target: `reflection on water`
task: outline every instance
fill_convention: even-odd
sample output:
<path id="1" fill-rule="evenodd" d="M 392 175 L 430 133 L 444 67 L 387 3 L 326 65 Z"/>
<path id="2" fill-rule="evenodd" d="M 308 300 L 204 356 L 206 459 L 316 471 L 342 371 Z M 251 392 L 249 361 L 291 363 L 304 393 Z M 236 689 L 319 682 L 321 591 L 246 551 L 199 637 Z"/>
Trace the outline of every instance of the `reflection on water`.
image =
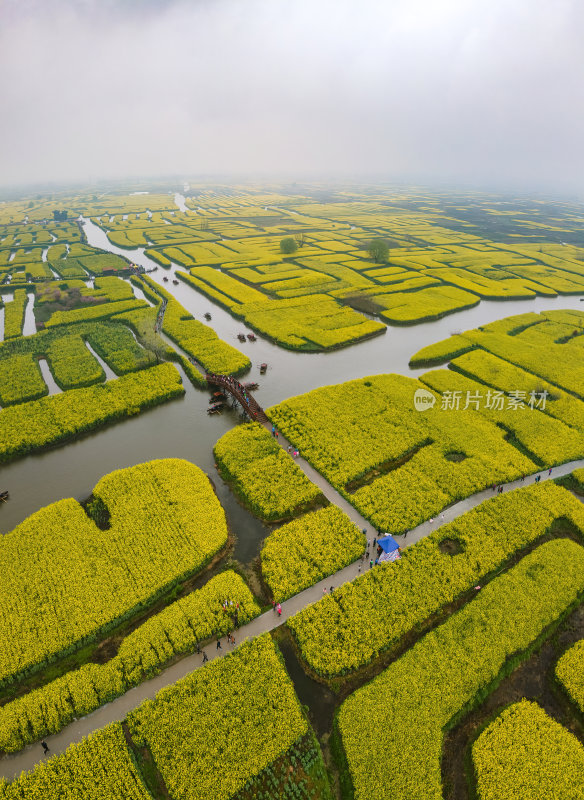
<path id="1" fill-rule="evenodd" d="M 193 388 L 183 375 L 187 390 L 184 396 L 64 446 L 0 467 L 0 490 L 9 490 L 12 499 L 0 509 L 0 531 L 6 532 L 40 507 L 63 497 L 86 498 L 103 475 L 114 470 L 156 458 L 179 457 L 193 461 L 211 477 L 233 528 L 239 536 L 235 557 L 246 563 L 257 554 L 258 543 L 266 534 L 265 527 L 241 508 L 216 472 L 212 450 L 217 439 L 241 420 L 236 410 L 227 409 L 220 415 L 207 416 L 209 393 Z M 389 328 L 385 335 L 348 348 L 325 354 L 309 354 L 287 351 L 259 337 L 257 342 L 238 343 L 236 335 L 249 330 L 221 308 L 182 282 L 175 287 L 170 280 L 165 286 L 197 319 L 204 321 L 204 312 L 212 313 L 210 324 L 222 338 L 247 354 L 253 363 L 249 378 L 261 382 L 256 398 L 265 407 L 316 387 L 383 372 L 393 372 L 413 376 L 421 372 L 409 370 L 408 359 L 420 348 L 448 336 L 454 331 L 462 331 L 514 314 L 556 308 L 583 308 L 577 297 L 540 298 L 530 301 L 481 302 L 479 306 L 435 322 L 406 328 Z M 143 253 L 143 248 L 124 250 L 111 246 L 102 230 L 89 221 L 83 221 L 89 244 L 120 254 L 149 269 L 155 266 Z M 171 270 L 158 269 L 151 277 L 162 283 L 162 276 L 175 273 L 174 265 Z M 260 377 L 258 367 L 262 361 L 270 364 L 267 374 Z"/>
<path id="2" fill-rule="evenodd" d="M 482 301 L 478 306 L 435 321 L 407 327 L 388 327 L 386 334 L 350 347 L 327 353 L 301 353 L 283 349 L 258 335 L 257 342 L 239 343 L 236 334 L 252 332 L 250 328 L 235 319 L 225 310 L 183 282 L 175 286 L 172 281 L 175 271 L 186 271 L 174 263 L 170 270 L 160 268 L 150 276 L 172 294 L 196 318 L 204 322 L 204 312 L 210 312 L 213 318 L 208 323 L 220 337 L 246 354 L 252 362 L 251 379 L 260 381 L 260 388 L 257 393 L 258 401 L 265 407 L 317 387 L 385 372 L 394 372 L 414 377 L 424 370 L 411 370 L 408 365 L 411 355 L 424 346 L 448 337 L 454 332 L 468 330 L 504 317 L 531 311 L 570 308 L 582 310 L 583 305 L 576 296 L 507 301 Z M 89 220 L 84 220 L 83 225 L 89 244 L 122 255 L 149 270 L 156 266 L 144 253 L 144 248 L 125 250 L 111 245 L 105 233 Z M 263 361 L 269 364 L 267 375 L 259 377 L 258 367 Z M 168 282 L 163 282 L 163 277 L 169 278 Z"/>
<path id="3" fill-rule="evenodd" d="M 336 708 L 340 701 L 328 688 L 321 683 L 314 680 L 306 673 L 299 662 L 291 642 L 286 638 L 278 638 L 278 644 L 282 652 L 287 671 L 294 684 L 295 691 L 301 704 L 308 707 L 310 720 L 319 738 L 330 732 L 332 728 L 333 719 Z"/>
<path id="4" fill-rule="evenodd" d="M 186 199 L 184 195 L 177 193 L 174 196 L 174 200 L 177 206 L 181 212 L 186 212 L 189 210 L 186 204 Z"/>
<path id="5" fill-rule="evenodd" d="M 109 366 L 98 354 L 89 343 L 88 341 L 84 341 L 87 348 L 99 364 L 104 372 L 106 381 L 112 380 L 118 377 L 114 371 Z"/>
<path id="6" fill-rule="evenodd" d="M 63 391 L 56 382 L 51 372 L 48 364 L 45 358 L 39 358 L 38 361 L 39 367 L 44 381 L 48 389 L 49 395 L 59 394 Z"/>
<path id="7" fill-rule="evenodd" d="M 27 302 L 25 309 L 23 329 L 23 335 L 28 336 L 36 333 L 36 325 L 34 311 L 34 304 L 35 296 L 34 292 L 27 293 Z"/>

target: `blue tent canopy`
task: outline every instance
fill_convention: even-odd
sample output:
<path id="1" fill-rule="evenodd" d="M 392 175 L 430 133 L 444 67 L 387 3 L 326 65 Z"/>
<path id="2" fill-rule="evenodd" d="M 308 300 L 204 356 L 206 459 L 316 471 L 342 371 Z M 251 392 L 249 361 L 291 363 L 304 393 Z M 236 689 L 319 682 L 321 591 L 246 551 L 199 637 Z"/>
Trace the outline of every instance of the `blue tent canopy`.
<path id="1" fill-rule="evenodd" d="M 390 535 L 385 535 L 377 540 L 379 545 L 385 553 L 390 553 L 398 549 L 399 546 L 395 539 Z"/>

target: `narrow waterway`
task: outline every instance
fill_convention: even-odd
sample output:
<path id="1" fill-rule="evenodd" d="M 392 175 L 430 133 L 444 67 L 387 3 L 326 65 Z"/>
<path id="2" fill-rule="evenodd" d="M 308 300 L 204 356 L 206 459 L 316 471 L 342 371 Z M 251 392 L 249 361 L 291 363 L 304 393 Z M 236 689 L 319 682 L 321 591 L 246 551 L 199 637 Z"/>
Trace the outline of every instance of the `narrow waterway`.
<path id="1" fill-rule="evenodd" d="M 266 535 L 267 529 L 240 506 L 216 472 L 212 449 L 218 438 L 240 421 L 240 415 L 229 407 L 220 415 L 207 415 L 209 393 L 193 388 L 183 374 L 186 393 L 184 397 L 144 412 L 140 415 L 85 436 L 74 442 L 0 466 L 0 490 L 9 490 L 11 500 L 0 508 L 0 532 L 6 532 L 39 508 L 64 497 L 86 498 L 97 481 L 107 472 L 156 458 L 177 457 L 188 459 L 203 469 L 213 481 L 232 527 L 238 534 L 236 557 L 246 564 L 257 554 L 259 542 Z M 409 357 L 420 348 L 460 330 L 468 329 L 517 313 L 555 308 L 583 308 L 578 297 L 541 298 L 531 301 L 485 302 L 472 309 L 435 322 L 407 328 L 389 328 L 385 335 L 351 347 L 325 354 L 310 354 L 287 351 L 260 337 L 257 342 L 238 343 L 236 335 L 248 330 L 227 312 L 181 281 L 177 286 L 162 280 L 164 276 L 171 278 L 176 270 L 174 266 L 168 271 L 159 267 L 151 276 L 174 295 L 197 319 L 204 321 L 204 312 L 212 313 L 210 324 L 221 338 L 248 354 L 253 364 L 247 380 L 259 380 L 260 388 L 255 395 L 264 407 L 317 387 L 384 372 L 395 372 L 414 377 L 419 371 L 409 370 Z M 144 253 L 143 248 L 125 250 L 112 246 L 101 228 L 86 220 L 83 224 L 90 244 L 124 256 L 150 270 L 156 266 Z M 260 377 L 258 367 L 262 361 L 270 364 L 267 374 Z"/>
<path id="2" fill-rule="evenodd" d="M 186 200 L 185 196 L 177 192 L 174 196 L 174 200 L 176 204 L 180 211 L 185 212 L 189 211 L 189 210 L 186 204 Z"/>
<path id="3" fill-rule="evenodd" d="M 34 306 L 35 296 L 34 292 L 27 293 L 27 301 L 25 309 L 23 328 L 22 332 L 24 336 L 35 334 L 37 330 L 36 325 L 34 311 Z"/>
<path id="4" fill-rule="evenodd" d="M 49 395 L 53 395 L 61 393 L 63 391 L 56 382 L 51 372 L 48 364 L 45 358 L 39 358 L 38 361 L 39 367 L 44 381 L 48 389 Z"/>
<path id="5" fill-rule="evenodd" d="M 374 374 L 393 372 L 414 377 L 425 370 L 411 370 L 408 365 L 410 357 L 419 349 L 449 336 L 453 333 L 477 327 L 511 315 L 534 311 L 568 308 L 583 310 L 584 304 L 575 296 L 513 301 L 483 301 L 476 307 L 435 321 L 407 327 L 388 327 L 385 334 L 356 345 L 327 353 L 306 353 L 287 350 L 276 345 L 259 335 L 256 342 L 238 342 L 237 333 L 252 333 L 251 329 L 233 317 L 224 309 L 182 281 L 173 286 L 175 272 L 186 272 L 184 268 L 174 263 L 170 269 L 159 268 L 149 276 L 166 289 L 196 318 L 213 328 L 221 338 L 246 354 L 253 364 L 248 380 L 258 380 L 261 386 L 255 395 L 262 406 L 266 407 L 320 386 L 333 384 Z M 83 226 L 89 244 L 125 257 L 148 270 L 158 266 L 143 253 L 145 248 L 123 249 L 111 244 L 103 230 L 89 220 L 83 220 Z M 259 377 L 258 367 L 263 361 L 269 365 L 267 375 Z M 207 322 L 204 318 L 206 312 L 211 314 L 212 320 Z"/>

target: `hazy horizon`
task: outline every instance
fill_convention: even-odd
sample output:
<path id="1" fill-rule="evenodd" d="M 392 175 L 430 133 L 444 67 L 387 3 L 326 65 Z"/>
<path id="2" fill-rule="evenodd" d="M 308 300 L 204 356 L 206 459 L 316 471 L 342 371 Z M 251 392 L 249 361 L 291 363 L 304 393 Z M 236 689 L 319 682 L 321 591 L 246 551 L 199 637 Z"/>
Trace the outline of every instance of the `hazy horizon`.
<path id="1" fill-rule="evenodd" d="M 579 91 L 584 75 L 584 8 L 576 0 L 503 2 L 499 0 L 395 0 L 333 1 L 210 0 L 0 0 L 1 106 L 3 110 L 0 182 L 1 187 L 165 178 L 279 182 L 372 182 L 582 196 L 584 117 Z"/>

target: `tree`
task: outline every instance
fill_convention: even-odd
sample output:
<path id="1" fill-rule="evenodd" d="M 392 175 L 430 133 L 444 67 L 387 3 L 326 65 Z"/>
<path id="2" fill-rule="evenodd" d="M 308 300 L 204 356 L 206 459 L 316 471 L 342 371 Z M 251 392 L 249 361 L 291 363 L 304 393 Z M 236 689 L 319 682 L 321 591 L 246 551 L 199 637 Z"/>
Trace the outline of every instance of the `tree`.
<path id="1" fill-rule="evenodd" d="M 289 255 L 295 253 L 298 248 L 297 244 L 293 237 L 287 237 L 282 239 L 280 243 L 280 249 L 283 254 Z"/>
<path id="2" fill-rule="evenodd" d="M 294 239 L 299 249 L 300 248 L 305 244 L 305 234 L 303 231 L 296 234 L 295 233 Z"/>
<path id="3" fill-rule="evenodd" d="M 368 245 L 368 252 L 371 258 L 377 263 L 379 263 L 387 261 L 389 252 L 389 247 L 387 243 L 384 239 L 379 238 L 371 240 Z"/>

